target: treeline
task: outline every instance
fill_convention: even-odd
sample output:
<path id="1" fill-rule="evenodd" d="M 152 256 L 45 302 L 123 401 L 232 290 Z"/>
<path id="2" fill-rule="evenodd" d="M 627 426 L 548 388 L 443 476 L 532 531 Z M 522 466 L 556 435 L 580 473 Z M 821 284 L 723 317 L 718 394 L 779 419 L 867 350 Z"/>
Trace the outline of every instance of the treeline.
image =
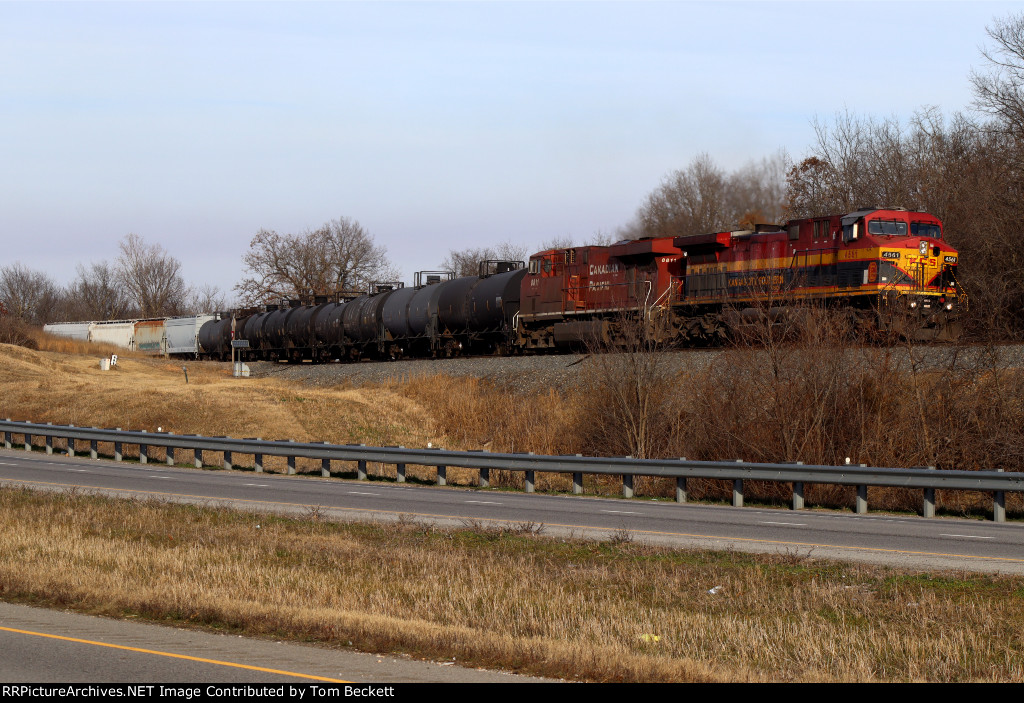
<path id="1" fill-rule="evenodd" d="M 225 306 L 225 296 L 214 286 L 191 287 L 186 284 L 181 274 L 181 263 L 157 244 L 147 244 L 139 235 L 129 234 L 119 243 L 120 255 L 113 261 L 103 261 L 77 266 L 75 279 L 67 285 L 60 285 L 44 272 L 33 270 L 17 262 L 0 267 L 0 312 L 22 323 L 33 325 L 67 321 L 157 317 L 189 314 L 221 309 Z"/>

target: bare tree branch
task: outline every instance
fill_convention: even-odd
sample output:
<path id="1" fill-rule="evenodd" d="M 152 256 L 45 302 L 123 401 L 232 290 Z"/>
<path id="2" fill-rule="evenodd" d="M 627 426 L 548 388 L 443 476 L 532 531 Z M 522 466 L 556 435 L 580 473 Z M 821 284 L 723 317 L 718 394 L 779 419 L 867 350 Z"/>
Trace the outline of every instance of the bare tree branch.
<path id="1" fill-rule="evenodd" d="M 61 298 L 60 288 L 43 272 L 30 270 L 19 262 L 0 268 L 0 301 L 8 314 L 31 324 L 43 324 L 51 321 Z"/>
<path id="2" fill-rule="evenodd" d="M 140 315 L 145 318 L 179 314 L 189 291 L 180 274 L 180 262 L 165 251 L 159 244 L 147 245 L 139 235 L 129 233 L 120 243 L 121 254 L 117 262 L 119 278 L 136 306 Z"/>
<path id="3" fill-rule="evenodd" d="M 256 304 L 272 298 L 301 298 L 316 295 L 363 289 L 372 281 L 396 279 L 399 275 L 386 259 L 386 248 L 375 245 L 373 238 L 356 221 L 343 217 L 331 221 L 318 228 L 295 235 L 282 235 L 270 230 L 260 229 L 251 241 L 250 250 L 242 257 L 249 274 L 233 288 L 246 304 Z"/>

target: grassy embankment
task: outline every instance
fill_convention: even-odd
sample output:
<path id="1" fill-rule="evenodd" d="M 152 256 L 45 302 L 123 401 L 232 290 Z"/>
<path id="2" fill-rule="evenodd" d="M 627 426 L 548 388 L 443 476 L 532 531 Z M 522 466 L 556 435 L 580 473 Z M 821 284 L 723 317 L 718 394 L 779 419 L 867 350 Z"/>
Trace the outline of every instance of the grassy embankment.
<path id="1" fill-rule="evenodd" d="M 666 550 L 620 541 L 592 543 L 533 535 L 530 528 L 441 530 L 422 525 L 332 525 L 316 519 L 298 520 L 137 501 L 121 502 L 80 495 L 41 496 L 17 490 L 0 491 L 0 590 L 6 598 L 119 615 L 133 615 L 373 650 L 405 651 L 422 656 L 589 680 L 1024 680 L 1024 581 L 1017 578 L 950 574 L 934 576 L 792 558 Z M 1 415 L 18 419 L 203 433 L 369 443 L 505 448 L 558 452 L 578 451 L 584 406 L 572 397 L 541 393 L 523 407 L 502 399 L 501 390 L 475 380 L 434 378 L 377 387 L 312 389 L 269 379 L 232 380 L 224 365 L 191 365 L 186 386 L 180 363 L 128 357 L 116 371 L 100 372 L 96 357 L 0 346 Z"/>

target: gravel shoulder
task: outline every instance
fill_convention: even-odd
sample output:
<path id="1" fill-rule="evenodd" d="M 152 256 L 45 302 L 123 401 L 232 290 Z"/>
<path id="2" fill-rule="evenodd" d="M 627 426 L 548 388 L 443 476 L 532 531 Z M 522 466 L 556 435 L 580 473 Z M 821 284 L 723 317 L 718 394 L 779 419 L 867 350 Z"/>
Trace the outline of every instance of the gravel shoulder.
<path id="1" fill-rule="evenodd" d="M 517 357 L 488 357 L 400 360 L 396 361 L 317 364 L 295 364 L 264 362 L 249 362 L 251 374 L 258 377 L 275 377 L 316 386 L 350 385 L 356 387 L 369 384 L 400 383 L 414 379 L 439 375 L 480 378 L 512 391 L 529 392 L 551 388 L 560 390 L 575 385 L 593 382 L 595 360 L 588 354 L 549 354 Z M 691 350 L 665 353 L 665 361 L 673 371 L 700 371 L 712 364 L 723 352 L 719 350 Z"/>

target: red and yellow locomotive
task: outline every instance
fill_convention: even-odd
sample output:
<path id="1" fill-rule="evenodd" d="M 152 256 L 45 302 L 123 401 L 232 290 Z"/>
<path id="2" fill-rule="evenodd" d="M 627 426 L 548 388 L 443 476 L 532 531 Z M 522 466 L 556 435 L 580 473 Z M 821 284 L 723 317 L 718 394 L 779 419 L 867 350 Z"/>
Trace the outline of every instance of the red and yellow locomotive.
<path id="1" fill-rule="evenodd" d="M 643 318 L 654 336 L 695 343 L 721 340 L 735 327 L 766 313 L 784 315 L 795 303 L 812 301 L 844 310 L 863 326 L 897 333 L 915 340 L 952 339 L 960 333 L 959 318 L 968 301 L 956 277 L 957 251 L 944 240 L 941 221 L 930 214 L 895 208 L 871 208 L 843 215 L 792 220 L 784 226 L 758 225 L 756 229 L 625 241 L 607 247 L 591 246 L 541 252 L 532 256 L 521 290 L 521 306 L 515 323 L 516 345 L 529 349 L 548 348 L 596 339 L 614 340 L 617 320 L 625 314 Z"/>

